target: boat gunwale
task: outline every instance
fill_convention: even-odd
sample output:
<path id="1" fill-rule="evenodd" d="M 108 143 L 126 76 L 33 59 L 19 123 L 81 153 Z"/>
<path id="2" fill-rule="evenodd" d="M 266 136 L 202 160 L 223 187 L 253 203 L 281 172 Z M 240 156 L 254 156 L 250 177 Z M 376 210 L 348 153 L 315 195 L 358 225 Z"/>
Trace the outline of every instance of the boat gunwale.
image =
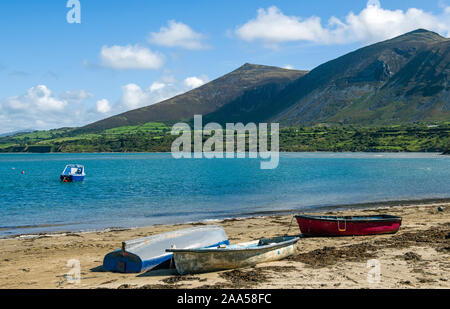
<path id="1" fill-rule="evenodd" d="M 326 216 L 304 215 L 295 215 L 294 217 L 296 218 L 319 221 L 331 221 L 329 222 L 344 221 L 354 223 L 378 222 L 395 222 L 402 221 L 402 217 L 398 216 L 389 215 L 383 214 L 384 215 L 366 216 Z"/>
<path id="2" fill-rule="evenodd" d="M 179 230 L 175 230 L 156 234 L 140 238 L 138 238 L 122 242 L 122 246 L 127 253 L 129 249 L 130 250 L 134 250 L 141 247 L 149 245 L 149 242 L 153 240 L 166 239 L 171 235 L 179 233 L 182 234 L 187 234 L 193 232 L 204 230 L 220 230 L 224 231 L 222 226 L 216 225 L 205 225 L 207 226 L 193 227 L 187 228 Z"/>
<path id="3" fill-rule="evenodd" d="M 210 253 L 237 252 L 255 251 L 259 250 L 274 249 L 288 246 L 293 245 L 299 241 L 301 237 L 294 237 L 293 235 L 292 239 L 287 240 L 280 242 L 266 245 L 251 247 L 244 247 L 240 248 L 234 247 L 235 248 L 230 247 L 220 248 L 204 248 L 182 249 L 166 249 L 166 252 L 179 253 Z M 243 245 L 257 244 L 260 240 L 254 240 L 256 241 L 247 242 L 235 245 Z"/>

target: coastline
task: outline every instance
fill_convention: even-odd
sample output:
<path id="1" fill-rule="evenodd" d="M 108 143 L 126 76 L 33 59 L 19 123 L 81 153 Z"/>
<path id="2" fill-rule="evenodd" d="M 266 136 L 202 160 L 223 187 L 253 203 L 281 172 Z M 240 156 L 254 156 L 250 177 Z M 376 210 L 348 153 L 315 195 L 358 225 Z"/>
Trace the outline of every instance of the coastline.
<path id="1" fill-rule="evenodd" d="M 38 155 L 33 159 L 25 154 L 4 158 L 0 163 L 7 171 L 5 181 L 13 190 L 1 190 L 6 197 L 6 207 L 2 208 L 3 219 L 0 225 L 0 238 L 29 234 L 93 231 L 99 231 L 109 228 L 127 228 L 144 227 L 155 224 L 173 224 L 230 218 L 309 211 L 322 211 L 328 209 L 347 208 L 347 204 L 364 203 L 350 206 L 356 208 L 365 207 L 364 202 L 370 201 L 377 205 L 389 200 L 409 199 L 450 198 L 447 181 L 449 173 L 447 157 L 429 153 L 284 153 L 280 154 L 282 164 L 277 172 L 259 171 L 258 162 L 224 161 L 231 168 L 226 173 L 220 168 L 222 160 L 178 162 L 170 158 L 170 153 L 134 154 Z M 74 161 L 89 167 L 88 177 L 84 183 L 62 186 L 57 178 L 64 164 Z M 180 175 L 175 180 L 165 176 L 161 182 L 157 177 L 142 177 L 142 168 L 153 174 L 166 174 L 168 167 L 172 175 Z M 121 171 L 112 181 L 110 170 L 104 166 L 114 166 Z M 61 196 L 73 195 L 72 204 L 61 203 Z M 222 186 L 223 182 L 235 185 L 238 191 L 234 192 L 227 186 Z M 19 204 L 14 190 L 22 190 Z M 177 187 L 187 185 L 186 191 L 177 191 Z M 204 184 L 194 181 L 194 176 L 203 179 Z M 35 183 L 40 183 L 42 190 L 35 190 Z M 118 192 L 120 198 L 116 199 L 111 192 Z M 211 171 L 217 171 L 217 175 L 212 175 Z M 241 174 L 246 176 L 238 180 Z M 19 171 L 26 171 L 22 176 Z"/>
<path id="2" fill-rule="evenodd" d="M 37 233 L 23 233 L 13 234 L 6 236 L 0 236 L 0 240 L 14 238 L 33 238 L 45 236 L 54 237 L 52 236 L 65 235 L 75 233 L 80 234 L 102 232 L 116 231 L 133 230 L 152 227 L 165 226 L 174 226 L 182 224 L 194 225 L 203 224 L 213 224 L 228 220 L 236 220 L 260 218 L 283 215 L 291 215 L 303 213 L 314 213 L 321 214 L 333 211 L 358 211 L 376 210 L 380 208 L 384 208 L 394 206 L 403 207 L 441 203 L 446 204 L 450 203 L 450 197 L 445 198 L 432 198 L 405 200 L 394 200 L 371 202 L 350 204 L 332 205 L 315 205 L 302 208 L 281 210 L 247 212 L 229 216 L 199 220 L 189 221 L 182 223 L 178 222 L 154 224 L 142 226 L 134 226 L 130 227 L 122 226 L 113 226 L 97 229 L 89 229 L 85 230 L 81 229 L 49 231 L 44 231 Z M 68 223 L 66 224 L 47 224 L 35 226 L 31 225 L 26 226 L 14 227 L 13 228 L 24 230 L 45 227 L 51 228 L 54 227 L 60 227 L 74 224 Z M 0 227 L 0 231 L 8 229 Z"/>
<path id="3" fill-rule="evenodd" d="M 422 154 L 447 155 L 450 155 L 450 152 L 440 151 L 334 151 L 330 150 L 328 151 L 279 151 L 280 154 L 290 154 L 294 153 L 315 154 L 319 153 L 320 154 L 353 154 L 357 153 L 368 154 Z M 67 155 L 88 154 L 171 154 L 171 151 L 159 151 L 151 152 L 145 151 L 141 152 L 137 151 L 121 152 L 4 152 L 0 151 L 0 155 L 3 154 L 63 154 Z"/>
<path id="4" fill-rule="evenodd" d="M 120 247 L 121 241 L 194 226 L 211 224 L 223 226 L 232 244 L 269 236 L 283 235 L 289 231 L 289 235 L 297 235 L 301 233 L 291 215 L 275 214 L 245 218 L 234 218 L 215 221 L 172 225 L 157 225 L 141 228 L 108 230 L 91 232 L 58 234 L 44 234 L 33 237 L 23 237 L 0 239 L 0 243 L 3 249 L 0 253 L 0 288 L 234 288 L 423 288 L 450 288 L 450 260 L 449 256 L 450 204 L 449 199 L 436 199 L 432 201 L 398 202 L 390 201 L 382 204 L 342 211 L 336 209 L 310 212 L 343 215 L 362 214 L 366 215 L 386 213 L 403 216 L 403 222 L 399 232 L 393 235 L 332 238 L 302 238 L 297 245 L 297 251 L 294 256 L 282 261 L 261 264 L 257 267 L 189 276 L 175 276 L 173 271 L 154 271 L 143 274 L 122 274 L 103 272 L 102 261 L 105 254 Z M 367 281 L 367 263 L 368 259 L 378 259 L 381 264 L 381 283 L 371 283 Z M 67 281 L 67 273 L 71 270 L 66 266 L 70 259 L 79 259 L 81 268 L 81 283 L 73 284 Z M 444 211 L 437 211 L 439 205 Z"/>

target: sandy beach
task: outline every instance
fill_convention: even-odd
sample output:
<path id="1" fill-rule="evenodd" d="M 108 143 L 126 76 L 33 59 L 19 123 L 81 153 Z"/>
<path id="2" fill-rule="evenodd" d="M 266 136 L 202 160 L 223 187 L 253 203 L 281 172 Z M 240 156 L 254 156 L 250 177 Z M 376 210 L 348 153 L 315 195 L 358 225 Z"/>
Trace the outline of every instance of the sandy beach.
<path id="1" fill-rule="evenodd" d="M 97 232 L 50 234 L 18 237 L 0 240 L 0 288 L 44 288 L 48 289 L 83 288 L 162 288 L 166 289 L 187 288 L 274 288 L 278 289 L 333 288 L 450 288 L 450 201 L 405 204 L 347 211 L 329 211 L 325 214 L 342 215 L 362 214 L 366 215 L 387 213 L 404 217 L 399 233 L 392 235 L 332 238 L 302 238 L 297 244 L 296 254 L 285 260 L 257 265 L 249 268 L 186 276 L 178 276 L 173 271 L 159 270 L 141 274 L 121 274 L 102 271 L 102 262 L 105 254 L 120 247 L 122 241 L 193 226 L 206 224 L 200 223 L 177 225 L 161 225 L 125 230 L 109 230 Z M 284 235 L 289 231 L 289 235 L 297 235 L 301 233 L 291 215 L 274 215 L 263 217 L 225 220 L 212 223 L 223 226 L 232 244 L 264 237 Z M 73 259 L 80 261 L 81 279 L 79 283 L 69 282 L 67 274 L 71 270 L 67 262 Z M 373 268 L 368 267 L 368 261 L 376 259 L 379 263 L 381 272 L 380 281 L 368 280 L 368 274 Z M 439 205 L 444 211 L 438 210 Z"/>

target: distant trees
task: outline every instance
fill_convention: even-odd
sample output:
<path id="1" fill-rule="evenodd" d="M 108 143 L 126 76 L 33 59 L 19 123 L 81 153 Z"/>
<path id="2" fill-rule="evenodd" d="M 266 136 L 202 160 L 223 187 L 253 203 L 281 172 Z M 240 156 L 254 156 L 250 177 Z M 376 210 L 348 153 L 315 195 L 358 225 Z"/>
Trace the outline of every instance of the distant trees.
<path id="1" fill-rule="evenodd" d="M 290 127 L 280 128 L 280 151 L 289 152 L 328 151 L 340 152 L 351 151 L 377 152 L 388 151 L 395 151 L 444 152 L 450 155 L 450 123 L 442 123 L 438 125 L 414 124 L 380 127 L 361 127 L 349 125 L 338 125 L 334 126 L 326 125 Z M 0 152 L 47 151 L 62 152 L 171 152 L 171 145 L 177 136 L 172 136 L 168 127 L 156 127 L 148 126 L 147 130 L 123 127 L 109 130 L 99 133 L 74 135 L 72 130 L 66 129 L 66 131 L 46 133 L 45 131 L 31 134 L 26 136 L 16 136 L 0 138 Z"/>

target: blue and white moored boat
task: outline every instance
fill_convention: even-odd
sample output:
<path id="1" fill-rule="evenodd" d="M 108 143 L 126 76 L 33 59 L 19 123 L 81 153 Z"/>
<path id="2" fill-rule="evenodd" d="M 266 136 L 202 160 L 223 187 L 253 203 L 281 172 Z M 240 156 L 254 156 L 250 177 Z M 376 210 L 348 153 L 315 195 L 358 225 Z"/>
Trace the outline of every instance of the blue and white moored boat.
<path id="1" fill-rule="evenodd" d="M 221 226 L 207 226 L 184 229 L 128 241 L 122 243 L 122 248 L 107 254 L 104 258 L 103 265 L 104 270 L 109 271 L 125 273 L 139 273 L 148 271 L 166 262 L 170 267 L 170 262 L 174 254 L 165 251 L 169 248 L 194 248 L 215 247 L 229 244 L 229 239 Z"/>
<path id="2" fill-rule="evenodd" d="M 83 165 L 75 164 L 71 164 L 66 166 L 64 170 L 60 176 L 60 180 L 63 182 L 72 182 L 83 181 L 86 175 L 85 174 L 85 170 Z"/>
<path id="3" fill-rule="evenodd" d="M 222 270 L 239 268 L 251 266 L 261 263 L 280 260 L 294 254 L 295 250 L 295 243 L 301 238 L 292 236 L 283 236 L 274 238 L 262 239 L 234 245 L 223 245 L 213 248 L 185 249 L 179 248 L 165 250 L 174 254 L 174 260 L 177 271 L 180 275 L 210 272 Z"/>

